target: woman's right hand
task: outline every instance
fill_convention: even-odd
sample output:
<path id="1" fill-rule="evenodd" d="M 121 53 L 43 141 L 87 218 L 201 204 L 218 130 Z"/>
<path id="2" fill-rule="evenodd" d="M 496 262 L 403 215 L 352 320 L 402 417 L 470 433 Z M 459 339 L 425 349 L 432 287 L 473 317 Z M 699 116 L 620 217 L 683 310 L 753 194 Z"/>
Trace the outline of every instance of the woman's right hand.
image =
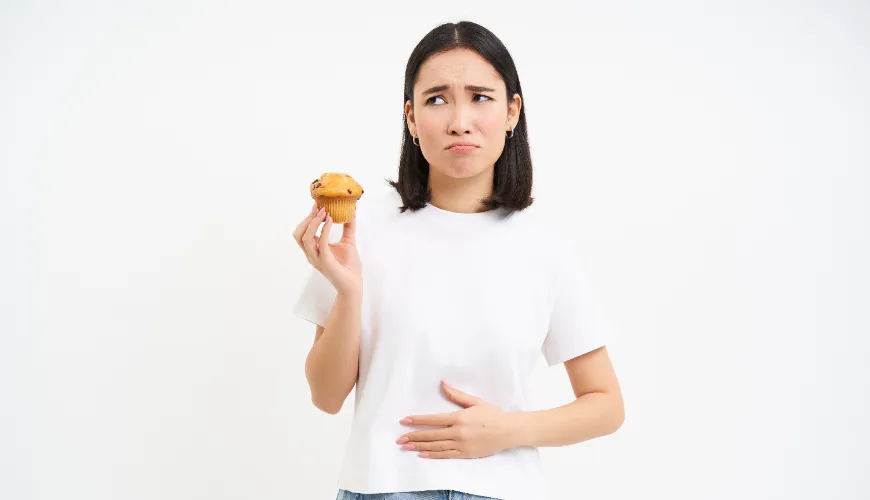
<path id="1" fill-rule="evenodd" d="M 343 225 L 342 238 L 336 243 L 330 243 L 330 232 L 333 222 L 326 212 L 325 208 L 318 211 L 315 203 L 310 214 L 299 224 L 294 232 L 294 238 L 305 254 L 310 264 L 324 275 L 340 294 L 362 294 L 362 266 L 356 246 L 355 236 L 356 228 L 356 217 L 350 222 Z M 325 224 L 320 236 L 316 235 L 317 229 L 325 220 Z"/>

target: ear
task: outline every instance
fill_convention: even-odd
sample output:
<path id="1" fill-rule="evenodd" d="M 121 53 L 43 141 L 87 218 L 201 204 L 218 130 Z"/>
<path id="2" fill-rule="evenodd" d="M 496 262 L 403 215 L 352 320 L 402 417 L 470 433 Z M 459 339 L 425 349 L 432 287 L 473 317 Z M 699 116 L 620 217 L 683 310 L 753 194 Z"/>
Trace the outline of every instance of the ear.
<path id="1" fill-rule="evenodd" d="M 522 100 L 521 96 L 517 93 L 515 93 L 512 100 L 509 104 L 508 109 L 507 125 L 506 132 L 511 129 L 515 128 L 519 120 L 520 112 L 522 108 Z"/>
<path id="2" fill-rule="evenodd" d="M 405 104 L 404 109 L 405 118 L 408 125 L 409 131 L 412 135 L 416 135 L 416 126 L 412 103 L 409 99 Z"/>

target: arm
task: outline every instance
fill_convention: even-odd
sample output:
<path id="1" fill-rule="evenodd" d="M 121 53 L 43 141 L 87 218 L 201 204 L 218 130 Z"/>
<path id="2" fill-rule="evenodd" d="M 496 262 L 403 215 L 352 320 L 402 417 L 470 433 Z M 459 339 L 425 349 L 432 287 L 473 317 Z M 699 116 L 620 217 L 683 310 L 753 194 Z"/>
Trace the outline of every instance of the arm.
<path id="1" fill-rule="evenodd" d="M 314 343 L 306 360 L 305 370 L 313 401 L 316 407 L 329 414 L 338 413 L 357 380 L 358 374 L 361 319 L 361 293 L 338 293 L 324 328 L 318 325 Z"/>
<path id="2" fill-rule="evenodd" d="M 361 261 L 355 244 L 356 218 L 342 225 L 342 237 L 337 243 L 331 243 L 330 232 L 334 222 L 323 207 L 318 211 L 315 203 L 309 215 L 299 224 L 294 232 L 294 238 L 305 253 L 309 262 L 335 288 L 336 294 L 327 319 L 322 327 L 318 325 L 314 343 L 306 359 L 305 370 L 313 402 L 319 409 L 331 414 L 338 413 L 357 380 L 359 359 L 359 336 L 361 325 L 362 279 Z M 316 236 L 316 229 L 325 221 L 320 237 Z"/>
<path id="3" fill-rule="evenodd" d="M 576 399 L 568 404 L 552 409 L 513 413 L 514 440 L 512 446 L 550 447 L 570 445 L 613 433 L 620 428 L 624 421 L 624 407 L 620 388 L 606 349 L 603 347 L 564 362 Z"/>
<path id="4" fill-rule="evenodd" d="M 449 399 L 465 409 L 456 412 L 430 415 L 409 416 L 399 422 L 406 425 L 447 427 L 441 429 L 413 431 L 402 436 L 395 442 L 408 450 L 420 450 L 420 458 L 476 458 L 488 456 L 508 448 L 521 447 L 565 446 L 615 432 L 622 424 L 624 417 L 621 393 L 606 350 L 602 347 L 570 360 L 565 363 L 576 397 L 574 402 L 549 410 L 525 412 L 506 412 L 478 397 L 467 394 L 442 382 L 442 388 Z"/>

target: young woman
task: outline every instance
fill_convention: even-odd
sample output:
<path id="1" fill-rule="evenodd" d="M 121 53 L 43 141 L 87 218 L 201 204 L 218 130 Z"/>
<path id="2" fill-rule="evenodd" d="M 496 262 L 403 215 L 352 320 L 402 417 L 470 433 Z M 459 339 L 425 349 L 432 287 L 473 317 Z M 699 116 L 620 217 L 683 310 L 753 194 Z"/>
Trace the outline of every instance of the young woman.
<path id="1" fill-rule="evenodd" d="M 355 220 L 343 225 L 340 239 L 330 239 L 332 219 L 316 208 L 299 224 L 293 236 L 314 268 L 296 304 L 295 314 L 318 325 L 305 369 L 314 405 L 330 414 L 337 413 L 355 386 L 354 420 L 339 481 L 339 500 L 453 499 L 539 500 L 548 497 L 537 447 L 571 445 L 616 431 L 624 419 L 620 389 L 605 347 L 606 336 L 577 253 L 559 235 L 558 222 L 532 208 L 532 168 L 520 82 L 511 56 L 497 37 L 479 24 L 463 22 L 439 26 L 426 35 L 412 52 L 405 71 L 403 143 L 398 176 L 387 196 L 368 195 L 359 201 Z M 541 352 L 550 366 L 565 363 L 575 400 L 558 408 L 530 412 L 526 407 L 526 381 Z"/>

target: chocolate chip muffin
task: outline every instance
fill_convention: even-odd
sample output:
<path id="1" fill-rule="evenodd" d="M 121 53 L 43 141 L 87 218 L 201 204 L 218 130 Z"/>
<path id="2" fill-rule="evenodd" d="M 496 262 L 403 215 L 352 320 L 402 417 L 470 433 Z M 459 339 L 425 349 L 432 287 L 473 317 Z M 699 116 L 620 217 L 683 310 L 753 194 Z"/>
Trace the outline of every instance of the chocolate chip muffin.
<path id="1" fill-rule="evenodd" d="M 364 192 L 363 187 L 347 174 L 330 172 L 323 174 L 310 184 L 310 195 L 316 202 L 318 207 L 326 207 L 327 212 L 332 218 L 334 223 L 343 224 L 349 222 L 354 218 L 357 202 Z"/>

